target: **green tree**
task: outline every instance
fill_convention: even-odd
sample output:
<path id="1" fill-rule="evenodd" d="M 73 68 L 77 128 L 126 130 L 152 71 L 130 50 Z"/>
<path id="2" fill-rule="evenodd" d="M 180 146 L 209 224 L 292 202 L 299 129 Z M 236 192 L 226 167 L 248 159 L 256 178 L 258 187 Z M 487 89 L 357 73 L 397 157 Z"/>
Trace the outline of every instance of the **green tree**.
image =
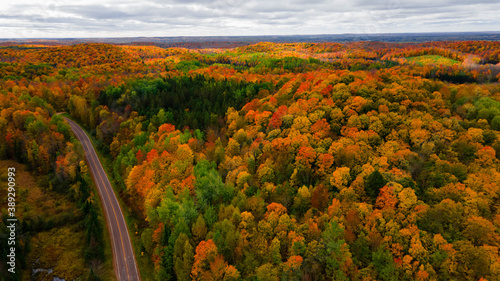
<path id="1" fill-rule="evenodd" d="M 500 131 L 500 115 L 498 115 L 494 117 L 491 122 L 491 128 L 494 130 Z"/>
<path id="2" fill-rule="evenodd" d="M 344 265 L 351 257 L 348 247 L 343 238 L 344 234 L 344 230 L 339 226 L 337 222 L 333 221 L 327 225 L 325 230 L 322 234 L 322 238 L 324 246 L 324 252 L 326 263 L 326 270 L 327 276 L 333 280 L 348 280 L 348 277 L 344 271 L 343 272 Z"/>
<path id="3" fill-rule="evenodd" d="M 373 252 L 373 263 L 375 268 L 377 272 L 377 275 L 380 280 L 387 281 L 395 281 L 399 280 L 399 274 L 395 266 L 391 253 L 383 248 L 384 247 L 379 247 L 378 251 Z"/>
<path id="4" fill-rule="evenodd" d="M 190 245 L 188 236 L 182 232 L 178 237 L 175 243 L 174 248 L 174 270 L 178 280 L 189 280 L 189 278 L 194 257 L 193 251 L 193 247 Z"/>
<path id="5" fill-rule="evenodd" d="M 196 178 L 195 186 L 196 190 L 196 197 L 201 208 L 204 209 L 209 205 L 219 203 L 224 198 L 229 198 L 227 192 L 228 192 L 224 185 L 220 176 L 215 169 L 215 165 L 211 163 L 206 160 L 201 160 L 203 161 L 198 162 L 194 169 L 194 174 Z"/>
<path id="6" fill-rule="evenodd" d="M 234 254 L 234 249 L 236 248 L 239 237 L 239 232 L 236 231 L 236 227 L 227 219 L 224 219 L 224 221 L 215 223 L 213 227 L 213 240 L 217 247 L 219 251 L 219 253 L 223 255 L 226 261 L 230 263 L 234 262 L 235 257 Z"/>
<path id="7" fill-rule="evenodd" d="M 368 175 L 366 179 L 365 180 L 365 191 L 369 197 L 370 196 L 373 199 L 377 199 L 380 189 L 387 183 L 382 174 L 377 170 L 376 170 L 369 175 Z"/>
<path id="8" fill-rule="evenodd" d="M 201 214 L 200 214 L 195 222 L 192 227 L 192 232 L 196 243 L 198 243 L 203 240 L 205 239 L 207 232 L 207 227 L 205 221 L 205 220 Z"/>

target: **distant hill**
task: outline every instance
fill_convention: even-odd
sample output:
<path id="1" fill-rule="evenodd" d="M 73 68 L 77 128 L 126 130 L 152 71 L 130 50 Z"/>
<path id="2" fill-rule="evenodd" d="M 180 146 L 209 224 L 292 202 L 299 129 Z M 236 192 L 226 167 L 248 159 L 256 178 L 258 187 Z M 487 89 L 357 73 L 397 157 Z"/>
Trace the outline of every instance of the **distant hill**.
<path id="1" fill-rule="evenodd" d="M 265 36 L 191 36 L 169 37 L 132 37 L 110 38 L 48 38 L 36 39 L 32 38 L 22 39 L 0 39 L 0 45 L 25 44 L 64 45 L 69 45 L 83 43 L 103 43 L 116 44 L 139 45 L 153 45 L 161 47 L 210 48 L 229 48 L 253 44 L 259 42 L 291 43 L 300 42 L 318 43 L 327 42 L 341 42 L 368 41 L 393 42 L 411 42 L 481 40 L 494 41 L 500 40 L 500 32 L 442 32 L 438 33 L 391 33 L 369 34 L 333 34 L 311 35 L 287 35 Z"/>

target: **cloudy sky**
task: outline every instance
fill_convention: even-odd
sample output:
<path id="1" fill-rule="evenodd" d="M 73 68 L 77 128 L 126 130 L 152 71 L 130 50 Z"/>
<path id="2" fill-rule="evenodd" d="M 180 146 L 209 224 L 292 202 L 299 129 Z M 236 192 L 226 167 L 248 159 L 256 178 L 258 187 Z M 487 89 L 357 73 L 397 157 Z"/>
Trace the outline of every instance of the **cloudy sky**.
<path id="1" fill-rule="evenodd" d="M 465 31 L 500 31 L 500 1 L 496 0 L 323 0 L 294 0 L 288 1 L 272 0 L 108 0 L 17 0 L 0 2 L 0 38 L 45 38 L 167 36 L 265 35 L 320 34 L 365 33 L 432 32 Z"/>

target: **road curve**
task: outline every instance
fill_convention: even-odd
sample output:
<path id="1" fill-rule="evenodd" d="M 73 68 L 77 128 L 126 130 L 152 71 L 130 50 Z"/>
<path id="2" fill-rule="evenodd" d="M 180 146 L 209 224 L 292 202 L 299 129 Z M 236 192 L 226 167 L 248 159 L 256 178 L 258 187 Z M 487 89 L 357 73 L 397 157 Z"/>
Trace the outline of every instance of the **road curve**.
<path id="1" fill-rule="evenodd" d="M 140 281 L 140 277 L 127 227 L 121 209 L 111 185 L 89 138 L 80 126 L 70 119 L 63 117 L 70 126 L 77 138 L 81 143 L 85 152 L 86 158 L 99 193 L 100 198 L 104 209 L 111 240 L 113 255 L 115 273 L 118 281 Z"/>

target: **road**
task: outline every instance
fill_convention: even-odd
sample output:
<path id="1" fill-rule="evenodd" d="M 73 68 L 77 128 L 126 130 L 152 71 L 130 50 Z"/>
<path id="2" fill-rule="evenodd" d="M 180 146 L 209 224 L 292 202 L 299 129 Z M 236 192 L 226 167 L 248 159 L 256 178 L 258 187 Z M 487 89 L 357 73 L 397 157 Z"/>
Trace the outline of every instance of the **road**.
<path id="1" fill-rule="evenodd" d="M 113 252 L 114 267 L 116 275 L 118 281 L 140 281 L 140 277 L 135 258 L 130 238 L 124 218 L 123 214 L 112 187 L 89 138 L 80 126 L 70 119 L 63 117 L 70 126 L 77 138 L 81 143 L 85 152 L 85 156 L 98 190 L 101 201 L 104 209 L 111 240 Z"/>

